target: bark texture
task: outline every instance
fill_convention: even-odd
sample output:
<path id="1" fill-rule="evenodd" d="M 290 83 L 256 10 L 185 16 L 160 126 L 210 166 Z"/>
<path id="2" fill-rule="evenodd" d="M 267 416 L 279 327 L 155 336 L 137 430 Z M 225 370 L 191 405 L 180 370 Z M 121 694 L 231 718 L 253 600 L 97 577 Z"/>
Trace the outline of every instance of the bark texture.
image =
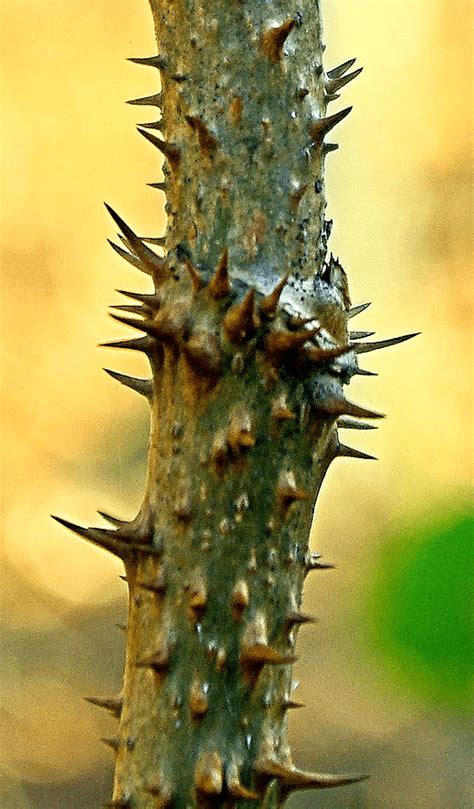
<path id="1" fill-rule="evenodd" d="M 118 738 L 108 741 L 117 755 L 113 807 L 144 809 L 226 806 L 279 807 L 291 790 L 347 785 L 361 778 L 301 772 L 293 763 L 286 737 L 287 710 L 299 707 L 292 694 L 291 668 L 299 626 L 314 620 L 300 610 L 303 582 L 308 572 L 329 567 L 307 548 L 314 503 L 328 465 L 339 455 L 370 458 L 339 443 L 338 428 L 366 429 L 380 415 L 347 400 L 342 389 L 359 370 L 356 355 L 393 342 L 361 343 L 367 333 L 349 333 L 348 320 L 366 306 L 351 308 L 346 275 L 340 263 L 326 252 L 331 223 L 325 221 L 324 160 L 336 146 L 326 141 L 326 135 L 351 109 L 327 115 L 327 105 L 360 70 L 351 71 L 353 59 L 325 73 L 319 0 L 263 2 L 259 0 L 151 0 L 159 55 L 132 61 L 160 70 L 162 91 L 131 103 L 158 107 L 164 114 L 139 130 L 164 156 L 164 181 L 155 185 L 166 192 L 168 219 L 164 258 L 159 256 L 110 208 L 123 242 L 111 245 L 125 260 L 149 275 L 153 285 L 149 295 L 130 293 L 116 318 L 142 334 L 112 346 L 145 352 L 152 370 L 151 379 L 134 379 L 111 370 L 110 375 L 150 400 L 151 428 L 146 490 L 140 512 L 130 524 L 108 517 L 112 529 L 83 529 L 61 520 L 69 528 L 123 558 L 129 590 L 129 613 L 123 693 L 115 699 L 90 698 L 119 718 Z"/>

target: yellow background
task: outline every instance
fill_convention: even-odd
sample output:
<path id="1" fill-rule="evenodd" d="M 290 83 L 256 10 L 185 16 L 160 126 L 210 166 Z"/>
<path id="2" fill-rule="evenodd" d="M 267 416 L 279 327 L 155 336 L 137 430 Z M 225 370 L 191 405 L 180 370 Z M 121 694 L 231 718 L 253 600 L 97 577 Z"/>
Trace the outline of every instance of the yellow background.
<path id="1" fill-rule="evenodd" d="M 98 342 L 124 335 L 106 315 L 107 304 L 120 302 L 113 288 L 137 288 L 140 282 L 105 244 L 115 231 L 101 203 L 104 198 L 142 234 L 160 236 L 165 227 L 160 195 L 144 185 L 159 178 L 157 155 L 133 130 L 149 113 L 121 102 L 156 90 L 156 74 L 124 59 L 154 53 L 153 25 L 146 0 L 0 0 L 1 28 L 2 409 L 3 503 L 1 596 L 5 652 L 1 668 L 0 761 L 6 808 L 92 807 L 109 798 L 111 757 L 96 737 L 114 734 L 113 723 L 80 700 L 81 694 L 119 691 L 123 639 L 112 623 L 124 617 L 125 593 L 118 562 L 67 534 L 49 519 L 51 511 L 82 524 L 96 524 L 96 507 L 130 518 L 139 501 L 143 472 L 136 460 L 147 422 L 144 408 L 100 370 L 103 364 L 127 372 L 145 370 L 138 359 L 93 348 Z M 350 118 L 339 128 L 340 151 L 327 160 L 328 215 L 335 221 L 330 247 L 348 270 L 354 304 L 372 299 L 372 308 L 354 321 L 354 327 L 375 329 L 380 337 L 412 331 L 424 332 L 413 342 L 363 358 L 364 366 L 380 373 L 378 379 L 356 379 L 349 397 L 390 414 L 378 432 L 355 434 L 353 444 L 380 457 L 377 465 L 339 459 L 331 468 L 319 502 L 313 545 L 338 564 L 338 571 L 310 580 L 304 605 L 322 617 L 318 628 L 301 632 L 297 676 L 303 681 L 297 696 L 308 705 L 290 724 L 299 762 L 330 770 L 334 751 L 346 750 L 338 766 L 367 769 L 374 757 L 380 770 L 366 788 L 317 799 L 319 807 L 461 808 L 458 798 L 451 802 L 447 764 L 438 760 L 442 747 L 463 750 L 458 720 L 430 714 L 408 695 L 393 694 L 372 662 L 361 655 L 352 617 L 365 596 L 370 561 L 385 532 L 465 502 L 470 478 L 470 366 L 472 217 L 469 169 L 472 158 L 472 66 L 469 49 L 474 4 L 465 0 L 325 0 L 326 69 L 356 54 L 365 70 L 332 108 L 355 104 Z M 293 805 L 313 805 L 307 796 L 300 796 Z"/>

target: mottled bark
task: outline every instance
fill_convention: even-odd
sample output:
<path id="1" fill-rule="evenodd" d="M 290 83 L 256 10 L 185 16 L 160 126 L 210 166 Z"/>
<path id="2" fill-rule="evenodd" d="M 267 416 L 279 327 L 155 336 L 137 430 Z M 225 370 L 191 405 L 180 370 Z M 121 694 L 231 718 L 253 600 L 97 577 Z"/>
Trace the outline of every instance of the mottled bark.
<path id="1" fill-rule="evenodd" d="M 364 307 L 351 309 L 346 274 L 338 261 L 326 253 L 331 224 L 325 221 L 324 161 L 335 147 L 325 136 L 351 109 L 327 115 L 327 105 L 357 73 L 351 60 L 328 72 L 324 70 L 319 0 L 293 2 L 152 0 L 159 55 L 134 61 L 160 70 L 163 92 L 134 102 L 159 107 L 164 115 L 139 131 L 165 155 L 164 168 L 168 218 L 164 258 L 159 257 L 109 208 L 124 238 L 115 250 L 154 281 L 149 295 L 127 293 L 134 302 L 120 307 L 134 315 L 115 317 L 145 335 L 112 345 L 144 352 L 150 360 L 151 380 L 136 380 L 111 371 L 112 376 L 148 398 L 152 414 L 146 491 L 140 513 L 132 523 L 116 522 L 113 530 L 71 528 L 123 558 L 130 594 L 124 686 L 120 699 L 95 700 L 119 717 L 113 806 L 146 809 L 228 805 L 277 807 L 293 789 L 342 786 L 360 778 L 301 772 L 294 766 L 286 738 L 286 711 L 299 706 L 292 697 L 291 671 L 298 628 L 313 619 L 300 611 L 302 585 L 308 572 L 328 567 L 307 547 L 314 503 L 328 465 L 337 455 L 370 458 L 339 443 L 338 427 L 363 429 L 380 415 L 348 401 L 342 389 L 358 371 L 357 354 L 379 346 L 357 341 L 368 334 L 348 332 L 348 320 Z"/>

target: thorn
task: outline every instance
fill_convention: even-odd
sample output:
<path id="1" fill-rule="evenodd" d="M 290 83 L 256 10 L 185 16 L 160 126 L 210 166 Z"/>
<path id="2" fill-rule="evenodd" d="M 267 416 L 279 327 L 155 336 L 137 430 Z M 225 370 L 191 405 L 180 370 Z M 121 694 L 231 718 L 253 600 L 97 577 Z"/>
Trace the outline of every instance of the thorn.
<path id="1" fill-rule="evenodd" d="M 234 343 L 238 343 L 250 339 L 255 333 L 259 324 L 255 312 L 255 290 L 252 288 L 247 291 L 245 296 L 241 301 L 230 308 L 226 314 L 224 320 L 224 329 L 230 341 Z"/>
<path id="2" fill-rule="evenodd" d="M 149 187 L 157 189 L 166 192 L 167 188 L 167 186 L 166 182 L 156 182 L 152 183 L 146 183 Z"/>
<path id="3" fill-rule="evenodd" d="M 147 140 L 161 151 L 169 163 L 173 171 L 176 171 L 181 161 L 181 152 L 176 146 L 158 138 L 150 133 L 137 127 L 138 132 Z"/>
<path id="4" fill-rule="evenodd" d="M 110 308 L 118 311 L 122 311 L 127 312 L 141 316 L 144 315 L 144 307 L 140 305 L 127 304 L 125 305 L 111 305 Z"/>
<path id="5" fill-rule="evenodd" d="M 315 144 L 321 144 L 326 134 L 330 131 L 348 115 L 352 111 L 352 106 L 350 106 L 330 116 L 313 121 L 310 128 L 310 136 Z"/>
<path id="6" fill-rule="evenodd" d="M 235 763 L 231 763 L 226 768 L 226 781 L 227 791 L 231 797 L 237 800 L 258 800 L 259 796 L 257 793 L 243 786 L 240 780 L 239 769 Z"/>
<path id="7" fill-rule="evenodd" d="M 220 347 L 218 339 L 213 334 L 206 332 L 197 332 L 191 336 L 189 340 L 182 342 L 182 349 L 190 365 L 196 370 L 207 377 L 215 378 L 221 375 L 222 371 L 222 360 Z"/>
<path id="8" fill-rule="evenodd" d="M 363 67 L 361 67 L 349 74 L 343 75 L 337 78 L 333 78 L 328 81 L 326 85 L 326 92 L 330 95 L 336 93 L 346 85 L 358 76 L 359 76 L 363 69 Z"/>
<path id="9" fill-rule="evenodd" d="M 260 775 L 266 776 L 270 779 L 277 779 L 283 788 L 289 791 L 309 788 L 320 789 L 348 785 L 364 780 L 369 776 L 363 775 L 334 775 L 306 772 L 297 769 L 291 766 L 286 765 L 267 758 L 257 760 L 254 769 Z"/>
<path id="10" fill-rule="evenodd" d="M 370 371 L 363 369 L 358 366 L 357 367 L 354 372 L 355 375 L 367 376 L 370 377 L 377 376 L 379 375 L 375 372 Z"/>
<path id="11" fill-rule="evenodd" d="M 116 751 L 119 749 L 120 743 L 119 739 L 116 737 L 111 738 L 101 737 L 100 741 L 101 741 L 107 746 Z"/>
<path id="12" fill-rule="evenodd" d="M 291 18 L 279 26 L 271 28 L 266 31 L 262 34 L 260 43 L 263 51 L 270 61 L 277 64 L 281 59 L 283 47 L 288 36 L 295 25 L 295 19 Z"/>
<path id="13" fill-rule="evenodd" d="M 317 619 L 311 615 L 295 611 L 287 614 L 285 621 L 285 626 L 287 631 L 291 630 L 295 625 L 302 625 L 310 623 L 315 623 Z"/>
<path id="14" fill-rule="evenodd" d="M 146 129 L 151 130 L 163 132 L 164 122 L 162 117 L 159 121 L 147 122 L 138 124 L 142 129 Z M 143 240 L 146 241 L 148 240 Z"/>
<path id="15" fill-rule="evenodd" d="M 290 195 L 290 204 L 292 212 L 296 212 L 298 208 L 300 202 L 308 188 L 307 184 L 302 184 L 297 190 L 293 191 Z"/>
<path id="16" fill-rule="evenodd" d="M 275 649 L 268 644 L 267 635 L 266 622 L 265 617 L 262 612 L 258 612 L 246 627 L 242 640 L 240 659 L 241 667 L 243 671 L 244 679 L 250 684 L 255 684 L 259 674 L 264 665 L 285 665 L 295 662 L 296 657 L 291 654 L 284 654 Z"/>
<path id="17" fill-rule="evenodd" d="M 90 697 L 83 698 L 89 703 L 95 706 L 103 708 L 109 711 L 114 717 L 118 719 L 120 718 L 123 706 L 123 702 L 122 698 L 112 698 Z"/>
<path id="18" fill-rule="evenodd" d="M 127 349 L 142 352 L 149 356 L 155 347 L 155 343 L 149 336 L 127 340 L 117 341 L 111 341 L 99 344 L 100 347 Z"/>
<path id="19" fill-rule="evenodd" d="M 373 331 L 350 331 L 349 334 L 349 339 L 354 340 L 363 339 L 374 335 L 376 333 Z"/>
<path id="20" fill-rule="evenodd" d="M 144 268 L 142 261 L 136 256 L 128 252 L 113 242 L 109 239 L 106 240 L 112 248 L 120 257 L 124 259 L 134 267 L 148 274 L 149 274 L 148 270 Z"/>
<path id="21" fill-rule="evenodd" d="M 281 704 L 283 711 L 287 711 L 288 710 L 304 708 L 306 704 L 290 699 L 284 699 Z"/>
<path id="22" fill-rule="evenodd" d="M 196 764 L 194 775 L 194 783 L 197 791 L 209 796 L 217 796 L 221 794 L 223 789 L 223 767 L 221 758 L 217 752 L 203 752 L 200 756 Z"/>
<path id="23" fill-rule="evenodd" d="M 112 553 L 122 559 L 129 558 L 133 555 L 133 548 L 129 543 L 117 537 L 117 531 L 109 529 L 91 528 L 84 528 L 57 516 L 51 515 L 54 520 L 74 533 L 96 545 Z"/>
<path id="24" fill-rule="evenodd" d="M 256 441 L 252 431 L 252 425 L 250 415 L 244 411 L 236 412 L 231 416 L 229 427 L 227 434 L 227 442 L 230 448 L 235 454 L 239 454 L 241 450 L 252 448 L 255 445 Z"/>
<path id="25" fill-rule="evenodd" d="M 357 58 L 352 58 L 343 63 L 327 72 L 328 78 L 333 79 L 339 78 L 345 74 L 354 64 Z"/>
<path id="26" fill-rule="evenodd" d="M 107 368 L 102 369 L 111 377 L 122 384 L 143 396 L 148 400 L 152 399 L 153 391 L 153 384 L 151 379 L 145 379 L 132 377 Z"/>
<path id="27" fill-rule="evenodd" d="M 141 320 L 118 315 L 114 313 L 109 313 L 109 316 L 114 320 L 122 324 L 146 333 L 147 335 L 155 336 L 157 332 L 153 322 L 146 320 Z"/>
<path id="28" fill-rule="evenodd" d="M 272 291 L 260 301 L 259 308 L 260 312 L 265 319 L 272 319 L 275 317 L 282 292 L 291 274 L 288 271 L 281 279 Z"/>
<path id="29" fill-rule="evenodd" d="M 231 608 L 234 619 L 238 620 L 249 604 L 249 591 L 247 583 L 244 579 L 240 579 L 236 584 L 233 590 L 231 598 Z"/>
<path id="30" fill-rule="evenodd" d="M 162 70 L 166 69 L 167 65 L 166 60 L 162 57 L 156 54 L 156 56 L 141 58 L 133 58 L 131 57 L 127 60 L 137 64 L 147 66 L 151 66 Z"/>
<path id="31" fill-rule="evenodd" d="M 160 92 L 155 94 L 139 98 L 128 100 L 126 103 L 130 105 L 134 105 L 155 106 L 161 108 L 162 104 L 162 93 Z"/>
<path id="32" fill-rule="evenodd" d="M 249 669 L 261 668 L 264 664 L 275 665 L 283 665 L 295 663 L 297 659 L 293 654 L 284 654 L 269 645 L 262 643 L 254 643 L 253 645 L 245 646 L 240 655 L 240 661 L 243 668 Z"/>
<path id="33" fill-rule="evenodd" d="M 352 416 L 356 418 L 384 418 L 384 414 L 369 410 L 345 399 L 342 393 L 339 397 L 335 397 L 319 402 L 314 402 L 315 410 L 335 416 Z"/>
<path id="34" fill-rule="evenodd" d="M 195 294 L 204 287 L 204 281 L 201 275 L 189 259 L 185 256 L 184 263 L 190 276 L 192 283 Z"/>
<path id="35" fill-rule="evenodd" d="M 356 459 L 379 460 L 376 457 L 345 445 L 339 444 L 337 451 L 337 457 L 348 457 Z"/>
<path id="36" fill-rule="evenodd" d="M 168 277 L 168 274 L 164 260 L 158 256 L 143 243 L 142 241 L 115 211 L 105 202 L 105 207 L 122 232 L 128 244 L 137 257 L 141 260 L 142 264 L 141 269 L 154 277 L 156 282 L 160 283 Z"/>
<path id="37" fill-rule="evenodd" d="M 200 719 L 205 716 L 209 707 L 207 698 L 203 690 L 202 685 L 199 681 L 195 680 L 191 685 L 188 702 L 191 716 L 196 719 Z"/>
<path id="38" fill-rule="evenodd" d="M 330 153 L 339 149 L 339 144 L 329 143 L 324 142 L 321 147 L 321 149 L 323 156 L 325 156 Z"/>
<path id="39" fill-rule="evenodd" d="M 196 132 L 198 139 L 200 148 L 202 153 L 210 157 L 213 156 L 219 145 L 217 140 L 211 133 L 202 120 L 202 119 L 196 116 L 185 115 L 185 119 L 192 129 Z"/>
<path id="40" fill-rule="evenodd" d="M 352 348 L 356 354 L 365 353 L 384 348 L 404 342 L 420 334 L 422 332 L 417 332 L 404 335 L 379 341 L 367 343 L 352 343 Z"/>
<path id="41" fill-rule="evenodd" d="M 200 618 L 206 609 L 208 598 L 206 584 L 201 574 L 198 574 L 190 587 L 188 605 L 195 618 Z"/>
<path id="42" fill-rule="evenodd" d="M 281 394 L 279 397 L 272 402 L 271 412 L 271 416 L 274 420 L 278 421 L 282 421 L 291 420 L 295 419 L 296 415 L 288 406 L 285 394 Z"/>
<path id="43" fill-rule="evenodd" d="M 337 427 L 340 429 L 372 430 L 377 429 L 377 425 L 369 424 L 352 420 L 352 419 L 341 416 L 337 421 Z"/>
<path id="44" fill-rule="evenodd" d="M 307 565 L 307 571 L 309 572 L 315 570 L 324 570 L 335 569 L 337 565 L 327 562 L 323 562 L 313 558 Z"/>
<path id="45" fill-rule="evenodd" d="M 285 518 L 291 505 L 295 502 L 302 501 L 306 501 L 311 499 L 309 493 L 297 487 L 295 480 L 294 473 L 290 471 L 285 471 L 280 474 L 277 490 L 277 499 L 281 517 Z"/>
<path id="46" fill-rule="evenodd" d="M 119 289 L 115 290 L 120 294 L 131 299 L 136 300 L 142 303 L 146 306 L 151 309 L 158 308 L 159 299 L 157 297 L 155 293 L 137 293 Z"/>
<path id="47" fill-rule="evenodd" d="M 229 294 L 231 289 L 228 270 L 228 248 L 225 247 L 222 254 L 215 272 L 209 284 L 208 289 L 210 295 L 216 300 L 225 297 Z"/>
<path id="48" fill-rule="evenodd" d="M 126 525 L 127 521 L 119 519 L 114 516 L 100 510 L 96 511 L 104 520 L 113 525 L 117 527 Z"/>
<path id="49" fill-rule="evenodd" d="M 265 348 L 267 356 L 275 366 L 281 365 L 295 351 L 303 347 L 305 343 L 309 341 L 320 331 L 320 326 L 312 329 L 303 329 L 295 332 L 287 331 L 271 331 L 265 339 Z"/>
<path id="50" fill-rule="evenodd" d="M 332 348 L 327 348 L 311 347 L 306 350 L 305 354 L 312 363 L 316 365 L 323 365 L 333 360 L 350 352 L 352 349 L 350 345 L 343 346 Z"/>
<path id="51" fill-rule="evenodd" d="M 361 304 L 351 308 L 348 313 L 348 318 L 352 318 L 352 317 L 356 316 L 366 310 L 371 304 L 371 302 Z"/>
<path id="52" fill-rule="evenodd" d="M 163 247 L 166 245 L 166 238 L 164 237 L 146 237 L 142 236 L 141 239 L 145 242 L 151 244 L 157 245 Z"/>

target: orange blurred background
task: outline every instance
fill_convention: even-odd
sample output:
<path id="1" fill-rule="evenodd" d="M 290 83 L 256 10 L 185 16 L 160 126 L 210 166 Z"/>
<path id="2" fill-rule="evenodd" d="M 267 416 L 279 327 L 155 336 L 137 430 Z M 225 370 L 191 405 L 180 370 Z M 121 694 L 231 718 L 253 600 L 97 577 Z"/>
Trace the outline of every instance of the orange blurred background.
<path id="1" fill-rule="evenodd" d="M 157 91 L 155 73 L 127 62 L 125 57 L 151 55 L 155 50 L 152 19 L 145 0 L 1 0 L 1 59 L 2 379 L 1 440 L 4 470 L 0 588 L 2 604 L 0 803 L 6 809 L 92 807 L 110 798 L 111 755 L 96 739 L 114 734 L 113 722 L 80 699 L 83 694 L 119 691 L 124 640 L 112 624 L 125 616 L 125 590 L 117 561 L 67 534 L 48 517 L 52 511 L 82 524 L 95 524 L 97 507 L 130 519 L 140 502 L 148 427 L 145 407 L 100 371 L 102 364 L 128 373 L 145 370 L 139 359 L 95 350 L 96 343 L 124 335 L 122 329 L 106 317 L 107 304 L 120 301 L 113 288 L 138 288 L 136 276 L 105 243 L 114 230 L 101 203 L 105 197 L 142 235 L 161 235 L 165 225 L 162 195 L 144 185 L 159 179 L 159 164 L 153 150 L 133 131 L 141 116 L 122 101 Z M 473 4 L 467 0 L 328 0 L 324 4 L 327 70 L 357 53 L 364 74 L 342 92 L 355 111 L 339 132 L 340 151 L 327 159 L 328 216 L 335 221 L 330 247 L 349 272 L 353 302 L 374 301 L 353 327 L 376 329 L 379 337 L 422 330 L 414 342 L 369 356 L 364 366 L 381 373 L 377 379 L 356 378 L 349 397 L 390 414 L 378 432 L 356 434 L 353 444 L 381 458 L 376 466 L 342 458 L 331 467 L 317 509 L 313 545 L 339 568 L 308 583 L 304 607 L 322 617 L 318 628 L 300 633 L 299 696 L 308 707 L 290 722 L 297 760 L 311 768 L 372 771 L 373 779 L 359 787 L 318 798 L 318 807 L 467 809 L 467 702 L 452 710 L 437 698 L 391 676 L 371 629 L 374 617 L 366 612 L 376 580 L 386 588 L 377 560 L 401 532 L 417 540 L 420 526 L 434 528 L 466 512 L 472 478 L 470 330 L 472 201 L 470 185 L 473 78 L 470 54 Z M 291 806 L 316 805 L 315 798 L 300 794 Z"/>

